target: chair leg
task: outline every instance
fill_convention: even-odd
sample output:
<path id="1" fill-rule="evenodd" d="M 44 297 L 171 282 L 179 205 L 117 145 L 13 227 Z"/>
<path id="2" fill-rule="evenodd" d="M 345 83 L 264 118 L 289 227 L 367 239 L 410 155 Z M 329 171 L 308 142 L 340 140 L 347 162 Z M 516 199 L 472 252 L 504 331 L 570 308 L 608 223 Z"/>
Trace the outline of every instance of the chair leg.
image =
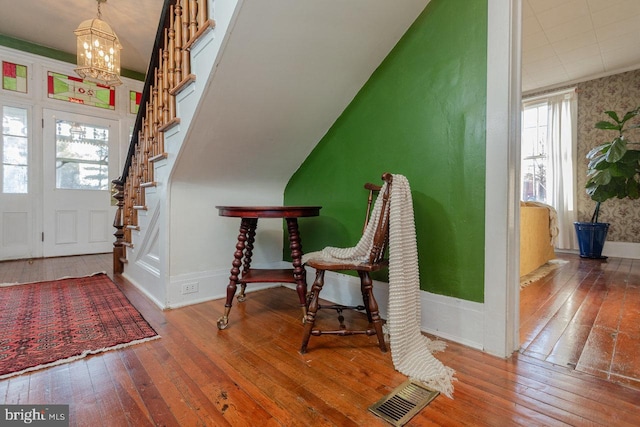
<path id="1" fill-rule="evenodd" d="M 364 271 L 358 271 L 361 281 L 361 288 L 364 300 L 364 304 L 366 308 L 369 319 L 373 325 L 379 343 L 379 347 L 382 352 L 386 352 L 387 350 L 386 344 L 384 340 L 384 335 L 382 327 L 382 320 L 379 314 L 379 308 L 372 289 L 372 281 L 368 272 Z"/>
<path id="2" fill-rule="evenodd" d="M 316 277 L 312 286 L 310 294 L 310 300 L 305 319 L 303 338 L 300 353 L 303 354 L 307 352 L 307 347 L 315 321 L 315 317 L 319 307 L 319 294 L 322 289 L 324 282 L 324 278 L 325 270 L 316 270 Z"/>
<path id="3" fill-rule="evenodd" d="M 366 283 L 372 281 L 369 277 L 367 272 L 362 271 L 358 271 L 359 277 L 360 275 L 361 291 L 362 295 L 363 303 L 368 320 L 369 323 L 373 323 L 373 319 L 371 313 L 371 309 L 369 305 L 369 293 L 371 289 L 367 289 L 365 285 Z"/>

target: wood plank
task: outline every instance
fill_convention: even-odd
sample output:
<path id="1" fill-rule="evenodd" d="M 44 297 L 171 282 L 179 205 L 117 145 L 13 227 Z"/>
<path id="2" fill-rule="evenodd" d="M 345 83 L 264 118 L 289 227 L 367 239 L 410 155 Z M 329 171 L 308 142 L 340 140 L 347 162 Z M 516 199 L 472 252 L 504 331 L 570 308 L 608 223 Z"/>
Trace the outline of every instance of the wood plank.
<path id="1" fill-rule="evenodd" d="M 87 364 L 86 359 L 82 359 L 69 364 L 69 371 L 71 388 L 73 395 L 73 400 L 70 404 L 70 421 L 79 426 L 86 425 L 90 425 L 96 421 L 101 419 L 100 413 Z"/>
<path id="2" fill-rule="evenodd" d="M 575 367 L 579 360 L 603 302 L 608 288 L 602 276 L 594 283 L 580 306 L 562 334 L 553 347 L 553 349 L 546 360 L 550 362 L 558 365 Z"/>
<path id="3" fill-rule="evenodd" d="M 155 369 L 162 368 L 158 366 L 150 366 L 145 368 L 136 355 L 134 350 L 129 346 L 118 353 L 130 377 L 148 412 L 153 423 L 168 426 L 179 426 L 179 424 L 169 407 L 169 403 L 164 400 L 149 375 L 146 368 Z"/>
<path id="4" fill-rule="evenodd" d="M 256 395 L 261 394 L 253 382 L 253 378 L 247 378 L 245 373 L 252 373 L 256 371 L 249 366 L 245 366 L 244 358 L 245 354 L 249 354 L 247 357 L 251 358 L 251 348 L 243 345 L 243 341 L 236 337 L 231 341 L 227 330 L 219 332 L 218 335 L 221 339 L 217 341 L 215 346 L 210 345 L 212 340 L 211 337 L 215 327 L 215 321 L 222 312 L 221 310 L 208 320 L 199 317 L 197 313 L 189 313 L 187 312 L 196 309 L 191 307 L 188 310 L 182 310 L 174 316 L 185 316 L 185 323 L 195 321 L 199 324 L 208 323 L 208 327 L 187 330 L 189 329 L 182 330 L 184 334 L 188 334 L 189 338 L 213 360 L 218 364 L 224 366 L 224 370 L 242 390 L 244 390 L 255 399 Z M 263 362 L 261 372 L 270 371 L 271 367 Z M 272 402 L 263 401 L 264 396 L 261 396 L 260 403 L 269 406 L 273 406 Z M 228 364 L 227 359 L 231 359 L 234 361 L 233 366 Z M 257 340 L 250 340 L 252 347 Z M 298 374 L 297 378 L 298 384 L 301 378 Z M 232 396 L 230 395 L 227 390 L 227 396 Z M 246 368 L 241 370 L 240 367 Z M 243 406 L 247 406 L 246 402 Z"/>
<path id="5" fill-rule="evenodd" d="M 521 306 L 520 340 L 522 347 L 526 349 L 552 318 L 560 307 L 567 301 L 583 280 L 591 274 L 592 267 L 585 267 L 574 263 L 561 269 L 550 281 L 545 278 L 526 287 L 521 293 L 520 308 Z"/>
<path id="6" fill-rule="evenodd" d="M 108 352 L 103 355 L 95 356 L 103 359 L 111 378 L 112 385 L 116 391 L 123 409 L 123 414 L 130 426 L 152 426 L 151 416 L 144 402 L 142 397 L 138 391 L 138 387 L 129 374 L 120 356 L 119 352 L 116 351 L 112 352 Z"/>
<path id="7" fill-rule="evenodd" d="M 302 331 L 296 291 L 284 287 L 250 292 L 245 303 L 234 302 L 228 329 L 219 332 L 215 324 L 225 307 L 222 299 L 162 312 L 126 280 L 109 272 L 113 259 L 108 255 L 0 263 L 1 281 L 50 280 L 67 275 L 82 275 L 106 270 L 162 338 L 66 364 L 0 381 L 0 391 L 5 403 L 39 403 L 43 399 L 70 405 L 72 426 L 91 420 L 95 425 L 118 426 L 186 425 L 371 426 L 388 425 L 366 409 L 407 378 L 394 369 L 390 353 L 380 353 L 374 337 L 312 337 L 307 355 L 298 354 Z M 543 334 L 546 328 L 563 324 L 565 329 L 551 344 L 550 357 L 580 357 L 575 369 L 552 364 L 532 352 L 502 359 L 451 342 L 436 357 L 456 371 L 454 399 L 440 396 L 411 420 L 406 426 L 606 425 L 625 426 L 638 424 L 640 409 L 640 385 L 634 375 L 640 338 L 633 335 L 640 306 L 640 261 L 617 259 L 600 262 L 567 255 L 569 263 L 538 283 L 532 284 L 521 292 L 526 333 Z M 367 322 L 362 314 L 345 313 L 346 321 L 361 326 Z M 335 312 L 320 311 L 319 322 L 336 325 Z M 587 338 L 568 339 L 570 333 L 582 332 L 592 322 Z M 597 365 L 588 365 L 589 352 L 600 353 Z M 573 343 L 584 344 L 583 352 L 565 346 Z M 625 385 L 579 371 L 591 369 L 595 373 Z M 548 321 L 564 317 L 553 326 Z"/>
<path id="8" fill-rule="evenodd" d="M 611 368 L 611 361 L 613 357 L 616 340 L 616 335 L 615 330 L 607 328 L 598 327 L 594 327 L 591 331 L 576 366 L 576 370 L 607 378 Z"/>
<path id="9" fill-rule="evenodd" d="M 204 357 L 200 351 L 191 345 L 190 341 L 185 339 L 180 343 L 174 343 L 172 337 L 162 336 L 165 341 L 162 346 L 154 346 L 153 350 L 156 360 L 166 367 L 167 374 L 171 376 L 171 380 L 180 391 L 186 404 L 198 413 L 206 425 L 226 426 L 231 424 L 223 415 L 224 406 L 216 403 L 216 399 L 212 399 L 202 390 L 206 385 L 212 383 L 221 384 L 223 374 L 211 361 Z"/>
<path id="10" fill-rule="evenodd" d="M 7 398 L 5 401 L 6 404 L 21 404 L 29 402 L 28 395 L 29 397 L 29 386 L 30 380 L 29 375 L 22 375 L 11 377 L 4 381 L 8 381 L 7 392 Z"/>
<path id="11" fill-rule="evenodd" d="M 64 404 L 72 405 L 74 397 L 71 386 L 70 367 L 69 363 L 51 368 L 47 370 L 51 378 L 52 389 L 51 392 L 51 400 L 48 402 L 41 402 L 41 403 Z M 29 375 L 31 376 L 40 376 L 45 374 L 45 372 L 39 372 Z M 70 416 L 71 414 L 71 406 L 70 408 Z"/>
<path id="12" fill-rule="evenodd" d="M 562 393 L 567 392 L 593 400 L 615 400 L 617 410 L 634 413 L 638 410 L 638 390 L 631 388 L 623 387 L 616 383 L 608 381 L 604 381 L 600 378 L 551 364 L 545 361 L 515 353 L 502 368 L 517 375 L 524 375 L 528 378 L 535 379 L 541 383 L 546 384 Z"/>
<path id="13" fill-rule="evenodd" d="M 462 355 L 464 361 L 462 370 L 470 375 L 465 381 L 472 382 L 483 379 L 483 388 L 492 394 L 503 396 L 507 394 L 509 401 L 540 412 L 557 420 L 572 425 L 583 425 L 588 422 L 603 424 L 618 416 L 620 411 L 611 409 L 608 403 L 599 396 L 595 399 L 577 395 L 573 389 L 580 387 L 579 380 L 575 380 L 575 384 L 567 383 L 557 383 L 550 387 L 550 381 L 545 377 L 540 378 L 536 373 L 536 369 L 529 369 L 525 372 L 520 374 L 510 373 L 506 375 L 496 375 L 502 370 L 493 364 L 489 364 L 484 360 L 480 362 Z M 634 425 L 634 423 L 626 424 L 622 418 L 619 425 Z M 503 388 L 501 392 L 498 388 Z"/>
<path id="14" fill-rule="evenodd" d="M 47 370 L 48 371 L 43 372 L 43 375 L 29 377 L 30 382 L 28 391 L 29 393 L 28 400 L 35 402 L 40 402 L 44 404 L 51 402 L 51 371 Z"/>
<path id="15" fill-rule="evenodd" d="M 555 345 L 562 335 L 573 317 L 586 297 L 594 283 L 594 279 L 590 278 L 584 278 L 574 291 L 563 296 L 559 301 L 563 301 L 561 305 L 555 304 L 554 313 L 546 322 L 545 326 L 522 352 L 525 354 L 536 355 L 547 357 L 552 351 Z M 570 299 L 571 303 L 566 303 Z"/>
<path id="16" fill-rule="evenodd" d="M 192 425 L 202 425 L 203 421 L 198 415 L 194 406 L 190 405 L 177 385 L 169 374 L 169 369 L 177 367 L 162 363 L 163 369 L 152 369 L 146 370 L 151 382 L 158 392 L 163 402 L 166 402 L 168 409 L 175 418 L 179 426 Z M 142 366 L 155 366 L 158 362 L 152 352 L 152 345 L 146 346 L 136 346 L 132 349 L 139 360 Z"/>
<path id="17" fill-rule="evenodd" d="M 112 381 L 105 362 L 106 358 L 93 356 L 86 359 L 86 363 L 98 411 L 99 411 L 99 418 L 104 425 L 109 426 L 125 426 L 130 425 L 117 390 Z"/>

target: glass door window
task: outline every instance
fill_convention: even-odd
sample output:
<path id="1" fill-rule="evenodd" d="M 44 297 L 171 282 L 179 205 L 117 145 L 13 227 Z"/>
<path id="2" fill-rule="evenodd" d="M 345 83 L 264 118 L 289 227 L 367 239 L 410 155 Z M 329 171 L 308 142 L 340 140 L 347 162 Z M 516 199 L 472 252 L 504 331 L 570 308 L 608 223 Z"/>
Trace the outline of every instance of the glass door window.
<path id="1" fill-rule="evenodd" d="M 85 190 L 108 190 L 110 182 L 109 175 L 109 128 L 90 124 L 56 119 L 56 189 Z"/>

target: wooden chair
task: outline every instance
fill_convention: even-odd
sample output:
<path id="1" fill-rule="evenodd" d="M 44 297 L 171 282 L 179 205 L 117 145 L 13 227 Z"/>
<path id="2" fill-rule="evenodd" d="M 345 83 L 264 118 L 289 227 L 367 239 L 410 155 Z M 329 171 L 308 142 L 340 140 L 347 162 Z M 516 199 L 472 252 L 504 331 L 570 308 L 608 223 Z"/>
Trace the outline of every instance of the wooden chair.
<path id="1" fill-rule="evenodd" d="M 382 187 L 371 183 L 365 184 L 365 189 L 369 190 L 369 194 L 363 232 L 367 228 L 372 210 L 374 196 L 382 197 L 378 223 L 373 235 L 373 244 L 369 253 L 368 260 L 362 263 L 331 261 L 310 258 L 305 265 L 316 269 L 316 277 L 309 295 L 309 302 L 305 321 L 303 338 L 300 353 L 306 353 L 309 340 L 311 335 L 316 336 L 327 334 L 331 334 L 344 336 L 357 334 L 376 335 L 378 339 L 379 347 L 382 352 L 387 351 L 382 328 L 382 319 L 380 318 L 378 305 L 373 293 L 370 273 L 388 267 L 388 260 L 385 255 L 388 243 L 389 227 L 389 200 L 392 182 L 392 174 L 386 173 L 381 176 L 387 184 L 384 193 L 379 193 Z M 324 284 L 324 276 L 326 271 L 356 271 L 360 279 L 363 305 L 354 306 L 334 305 L 319 305 L 319 296 Z M 333 309 L 338 312 L 340 325 L 339 330 L 320 330 L 314 328 L 316 314 L 319 309 Z M 342 313 L 343 309 L 360 310 L 365 310 L 369 321 L 369 325 L 366 330 L 352 330 L 346 329 Z"/>

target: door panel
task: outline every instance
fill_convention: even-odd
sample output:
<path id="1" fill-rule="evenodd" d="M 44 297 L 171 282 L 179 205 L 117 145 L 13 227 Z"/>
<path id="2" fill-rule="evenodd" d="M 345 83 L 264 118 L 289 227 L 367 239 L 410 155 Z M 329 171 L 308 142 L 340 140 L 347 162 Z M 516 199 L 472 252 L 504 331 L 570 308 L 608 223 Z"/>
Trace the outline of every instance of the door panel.
<path id="1" fill-rule="evenodd" d="M 118 141 L 118 122 L 94 117 L 49 110 L 45 110 L 44 119 L 44 197 L 43 218 L 44 240 L 43 248 L 44 256 L 57 256 L 109 252 L 113 249 L 112 222 L 117 208 L 111 204 L 110 182 L 117 177 Z"/>
<path id="2" fill-rule="evenodd" d="M 113 233 L 109 234 L 109 230 L 112 228 L 113 215 L 110 215 L 108 210 L 93 210 L 89 212 L 89 242 L 101 242 L 108 241 L 113 245 Z M 108 228 L 104 228 L 104 224 L 108 224 Z"/>
<path id="3" fill-rule="evenodd" d="M 55 222 L 55 227 L 53 231 L 54 240 L 56 245 L 70 244 L 74 244 L 78 243 L 78 231 L 79 227 L 78 220 L 78 211 L 60 210 L 54 210 Z"/>
<path id="4" fill-rule="evenodd" d="M 12 211 L 7 211 L 3 208 L 2 217 L 2 245 L 4 254 L 18 256 L 21 254 L 29 254 L 31 223 L 31 213 L 27 207 L 20 208 L 18 203 L 11 203 L 12 207 Z"/>

